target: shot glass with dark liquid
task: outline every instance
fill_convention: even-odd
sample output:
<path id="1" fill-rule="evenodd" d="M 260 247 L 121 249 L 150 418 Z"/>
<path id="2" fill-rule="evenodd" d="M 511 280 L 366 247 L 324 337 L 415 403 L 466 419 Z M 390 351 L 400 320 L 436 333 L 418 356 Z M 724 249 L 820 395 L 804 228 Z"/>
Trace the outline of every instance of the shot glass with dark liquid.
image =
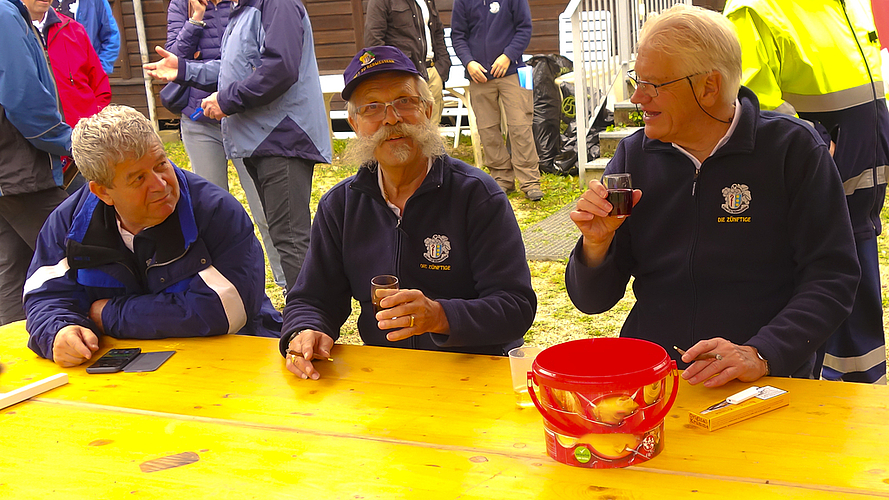
<path id="1" fill-rule="evenodd" d="M 608 192 L 607 198 L 613 207 L 609 215 L 613 217 L 625 217 L 631 215 L 633 192 L 631 178 L 631 174 L 627 173 L 618 173 L 616 174 L 608 174 L 603 176 L 603 182 Z"/>
<path id="2" fill-rule="evenodd" d="M 378 275 L 371 279 L 371 295 L 375 314 L 382 310 L 380 306 L 380 301 L 384 296 L 378 296 L 377 291 L 381 289 L 399 289 L 398 277 L 391 275 Z"/>

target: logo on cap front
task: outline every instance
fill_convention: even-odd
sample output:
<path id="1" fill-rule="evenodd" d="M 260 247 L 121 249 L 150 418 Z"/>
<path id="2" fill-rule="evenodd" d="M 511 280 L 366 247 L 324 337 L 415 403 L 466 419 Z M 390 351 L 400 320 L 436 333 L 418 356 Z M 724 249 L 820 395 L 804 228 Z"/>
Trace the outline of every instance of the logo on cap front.
<path id="1" fill-rule="evenodd" d="M 372 51 L 368 51 L 360 57 L 359 60 L 361 62 L 362 66 L 365 66 L 371 63 L 375 60 L 375 55 Z"/>

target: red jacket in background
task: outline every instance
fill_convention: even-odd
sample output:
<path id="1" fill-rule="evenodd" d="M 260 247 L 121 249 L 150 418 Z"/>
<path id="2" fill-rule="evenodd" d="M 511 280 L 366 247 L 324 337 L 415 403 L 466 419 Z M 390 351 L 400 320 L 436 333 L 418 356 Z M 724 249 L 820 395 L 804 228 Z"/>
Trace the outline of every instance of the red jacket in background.
<path id="1" fill-rule="evenodd" d="M 65 121 L 73 128 L 80 118 L 92 116 L 111 102 L 111 91 L 108 76 L 105 72 L 83 26 L 72 19 L 50 8 L 47 13 L 44 34 L 48 49 L 50 61 L 57 85 Z"/>

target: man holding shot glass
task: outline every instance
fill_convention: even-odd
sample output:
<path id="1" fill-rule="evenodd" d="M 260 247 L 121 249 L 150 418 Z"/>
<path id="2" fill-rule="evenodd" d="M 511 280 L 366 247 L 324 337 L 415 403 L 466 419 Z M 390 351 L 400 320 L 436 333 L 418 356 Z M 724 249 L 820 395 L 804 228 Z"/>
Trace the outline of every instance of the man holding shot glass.
<path id="1" fill-rule="evenodd" d="M 360 51 L 345 70 L 343 97 L 348 103 L 349 122 L 358 136 L 350 142 L 346 158 L 362 166 L 355 175 L 334 186 L 319 202 L 306 260 L 295 286 L 288 292 L 283 339 L 279 345 L 289 370 L 302 378 L 318 379 L 320 375 L 311 360 L 328 357 L 341 327 L 349 315 L 352 296 L 362 305 L 357 328 L 366 345 L 501 355 L 521 344 L 537 310 L 520 231 L 507 197 L 488 174 L 446 155 L 436 125 L 431 122 L 433 97 L 413 63 L 397 47 L 377 46 Z"/>
<path id="2" fill-rule="evenodd" d="M 740 85 L 742 51 L 732 25 L 717 13 L 681 4 L 646 22 L 641 33 L 635 69 L 627 75 L 635 88 L 631 100 L 643 111 L 645 130 L 622 140 L 605 174 L 632 174 L 632 209 L 629 215 L 616 215 L 605 184 L 592 180 L 571 215 L 582 234 L 566 269 L 566 287 L 577 308 L 590 314 L 607 311 L 622 298 L 631 275 L 636 303 L 622 327 L 621 335 L 657 342 L 678 359 L 690 364 L 682 376 L 691 383 L 715 388 L 735 378 L 748 383 L 766 375 L 812 378 L 816 350 L 850 313 L 860 273 L 841 182 L 827 147 L 809 125 L 794 118 L 760 110 L 755 94 Z M 684 354 L 674 354 L 673 346 L 688 349 Z"/>

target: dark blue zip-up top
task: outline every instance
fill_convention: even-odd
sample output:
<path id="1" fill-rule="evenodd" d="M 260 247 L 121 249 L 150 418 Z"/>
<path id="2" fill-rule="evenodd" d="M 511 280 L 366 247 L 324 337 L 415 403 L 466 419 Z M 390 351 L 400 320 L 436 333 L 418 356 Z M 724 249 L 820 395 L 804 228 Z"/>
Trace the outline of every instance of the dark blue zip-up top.
<path id="1" fill-rule="evenodd" d="M 618 228 L 604 263 L 592 269 L 576 261 L 582 240 L 572 254 L 566 272 L 566 286 L 573 303 L 585 313 L 600 313 L 609 309 L 624 295 L 629 276 L 633 276 L 636 302 L 621 330 L 621 335 L 656 342 L 678 359 L 671 346 L 689 347 L 699 341 L 720 336 L 736 344 L 752 345 L 768 360 L 772 376 L 810 376 L 815 351 L 851 312 L 860 272 L 842 184 L 830 154 L 813 129 L 798 119 L 771 112 L 761 112 L 754 93 L 742 86 L 739 96 L 742 107 L 739 124 L 728 142 L 703 162 L 696 180 L 693 161 L 670 144 L 646 138 L 642 130 L 623 140 L 605 172 L 631 172 L 635 186 L 643 193 L 631 216 Z"/>
<path id="2" fill-rule="evenodd" d="M 355 297 L 362 305 L 357 327 L 363 341 L 369 345 L 502 355 L 510 348 L 519 345 L 535 316 L 536 302 L 520 231 L 507 197 L 489 175 L 458 160 L 446 156 L 437 158 L 420 187 L 406 202 L 403 216 L 400 220 L 385 203 L 380 190 L 375 169 L 361 168 L 356 175 L 339 183 L 321 198 L 313 224 L 310 247 L 297 283 L 288 294 L 281 348 L 285 350 L 291 333 L 309 328 L 323 332 L 335 340 L 339 337 L 339 330 L 350 314 L 350 298 Z M 429 298 L 442 304 L 450 326 L 450 335 L 428 333 L 396 342 L 387 341 L 385 331 L 378 330 L 370 295 L 370 279 L 379 274 L 397 274 L 402 289 L 419 289 Z"/>

